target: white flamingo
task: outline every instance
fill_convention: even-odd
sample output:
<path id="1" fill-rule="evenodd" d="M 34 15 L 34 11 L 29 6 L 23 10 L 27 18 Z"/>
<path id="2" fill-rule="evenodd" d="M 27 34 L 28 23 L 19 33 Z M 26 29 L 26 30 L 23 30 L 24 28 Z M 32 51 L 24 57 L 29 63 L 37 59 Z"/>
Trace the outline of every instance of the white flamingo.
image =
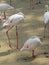
<path id="1" fill-rule="evenodd" d="M 21 12 L 18 13 L 13 15 L 9 17 L 7 21 L 3 23 L 2 29 L 3 28 L 7 26 L 12 26 L 9 28 L 8 29 L 6 32 L 7 38 L 8 36 L 9 46 L 12 47 L 10 41 L 8 33 L 9 29 L 10 31 L 16 24 L 16 31 L 17 43 L 17 49 L 18 47 L 18 33 L 17 28 L 17 24 L 22 23 L 20 22 L 24 21 L 24 14 Z"/>
<path id="2" fill-rule="evenodd" d="M 49 21 L 49 14 L 48 9 L 48 5 L 45 5 L 45 10 L 46 12 L 44 14 L 44 39 L 45 37 L 46 26 Z"/>
<path id="3" fill-rule="evenodd" d="M 19 50 L 21 51 L 28 50 L 32 50 L 32 57 L 35 57 L 34 53 L 34 49 L 38 47 L 41 43 L 41 40 L 36 36 L 34 37 L 32 37 L 27 40 L 24 44 L 24 46 Z"/>
<path id="4" fill-rule="evenodd" d="M 10 5 L 5 3 L 1 3 L 0 6 L 0 11 L 3 11 L 4 13 L 4 19 L 6 19 L 6 16 L 5 11 L 10 9 L 14 9 L 14 7 L 10 6 Z"/>

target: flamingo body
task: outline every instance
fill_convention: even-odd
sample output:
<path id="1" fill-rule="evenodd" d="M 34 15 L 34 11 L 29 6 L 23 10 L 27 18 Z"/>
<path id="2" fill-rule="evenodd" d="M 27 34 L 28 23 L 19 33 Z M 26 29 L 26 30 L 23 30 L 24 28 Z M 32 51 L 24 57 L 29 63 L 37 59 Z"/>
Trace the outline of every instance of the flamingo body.
<path id="1" fill-rule="evenodd" d="M 12 25 L 16 25 L 20 23 L 20 21 L 21 23 L 23 19 L 24 21 L 24 15 L 19 14 L 15 14 L 11 16 L 10 16 L 7 21 L 3 24 L 3 28 L 5 26 Z M 20 13 L 20 12 L 19 11 L 19 13 Z"/>
<path id="2" fill-rule="evenodd" d="M 40 39 L 37 37 L 32 37 L 30 38 L 25 42 L 23 47 L 20 49 L 21 51 L 26 50 L 30 50 L 28 49 L 33 50 L 38 47 L 41 43 Z M 28 47 L 27 48 L 27 46 L 28 46 Z"/>
<path id="3" fill-rule="evenodd" d="M 45 12 L 44 17 L 44 23 L 47 24 L 49 20 L 49 12 Z"/>
<path id="4" fill-rule="evenodd" d="M 2 19 L 6 19 L 6 15 L 5 11 L 7 10 L 14 9 L 14 7 L 10 6 L 10 5 L 5 3 L 1 3 L 0 6 L 0 11 L 3 11 L 4 13 L 4 17 L 2 17 Z"/>
<path id="5" fill-rule="evenodd" d="M 3 11 L 8 9 L 12 9 L 15 8 L 9 5 L 10 4 L 3 3 L 1 4 L 0 5 L 0 10 L 4 10 Z"/>
<path id="6" fill-rule="evenodd" d="M 32 57 L 34 58 L 35 57 L 34 52 L 35 49 L 40 45 L 41 45 L 41 40 L 37 37 L 32 37 L 28 39 L 24 44 L 24 46 L 19 50 L 21 51 L 28 50 L 32 50 Z"/>
<path id="7" fill-rule="evenodd" d="M 44 17 L 44 39 L 46 36 L 45 37 L 46 34 L 46 26 L 49 21 L 49 12 L 47 12 L 49 11 L 45 12 Z"/>

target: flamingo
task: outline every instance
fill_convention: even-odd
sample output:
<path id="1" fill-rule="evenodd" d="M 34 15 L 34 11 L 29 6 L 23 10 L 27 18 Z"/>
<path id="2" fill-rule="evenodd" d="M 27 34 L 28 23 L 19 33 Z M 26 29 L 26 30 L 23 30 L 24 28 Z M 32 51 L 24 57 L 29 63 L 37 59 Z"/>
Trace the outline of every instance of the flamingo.
<path id="1" fill-rule="evenodd" d="M 47 24 L 49 21 L 49 12 L 45 12 L 44 17 L 44 39 L 45 37 L 45 33 Z"/>
<path id="2" fill-rule="evenodd" d="M 14 9 L 15 8 L 6 3 L 1 3 L 0 6 L 0 10 L 4 12 L 4 18 L 2 19 L 6 19 L 6 15 L 5 11 L 10 9 Z"/>
<path id="3" fill-rule="evenodd" d="M 7 37 L 9 42 L 9 47 L 12 48 L 10 41 L 9 35 L 8 34 L 9 30 L 11 30 L 15 25 L 16 27 L 16 32 L 17 44 L 17 50 L 18 48 L 18 33 L 17 28 L 17 24 L 22 23 L 20 22 L 24 21 L 24 14 L 21 12 L 20 11 L 19 13 L 12 15 L 4 22 L 1 28 L 5 28 L 7 26 L 12 26 L 9 28 L 8 29 L 6 32 Z"/>
<path id="4" fill-rule="evenodd" d="M 34 58 L 35 57 L 34 53 L 34 49 L 38 47 L 40 44 L 41 46 L 41 41 L 39 37 L 35 36 L 34 36 L 30 38 L 24 43 L 24 44 L 22 48 L 21 47 L 20 51 L 28 50 L 32 50 L 32 57 Z"/>
<path id="5" fill-rule="evenodd" d="M 45 37 L 45 33 L 47 24 L 49 21 L 49 14 L 48 9 L 48 5 L 45 5 L 45 10 L 46 12 L 44 14 L 44 39 Z"/>

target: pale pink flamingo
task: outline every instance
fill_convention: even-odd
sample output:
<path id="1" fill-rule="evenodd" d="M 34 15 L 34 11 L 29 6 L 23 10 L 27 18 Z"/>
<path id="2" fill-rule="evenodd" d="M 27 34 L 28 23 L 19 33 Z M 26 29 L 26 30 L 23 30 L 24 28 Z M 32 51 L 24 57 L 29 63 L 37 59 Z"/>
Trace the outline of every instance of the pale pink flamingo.
<path id="1" fill-rule="evenodd" d="M 6 12 L 5 14 L 6 10 L 13 9 L 15 8 L 6 3 L 1 3 L 0 6 L 0 11 L 3 11 L 4 12 L 4 16 L 3 19 L 6 19 Z"/>
<path id="2" fill-rule="evenodd" d="M 35 57 L 34 52 L 35 49 L 41 45 L 41 41 L 39 37 L 35 36 L 34 36 L 30 38 L 24 43 L 24 44 L 22 48 L 21 47 L 20 51 L 25 51 L 23 50 L 27 51 L 25 50 L 31 50 L 32 52 L 32 57 L 34 58 Z"/>
<path id="3" fill-rule="evenodd" d="M 7 37 L 9 42 L 9 46 L 12 47 L 10 41 L 9 35 L 8 34 L 9 30 L 11 30 L 15 25 L 16 27 L 16 32 L 17 44 L 17 50 L 18 48 L 18 36 L 17 25 L 22 22 L 24 21 L 24 14 L 21 12 L 18 13 L 13 15 L 8 18 L 3 24 L 2 28 L 6 27 L 7 26 L 12 26 L 9 28 L 8 29 L 6 32 Z"/>
<path id="4" fill-rule="evenodd" d="M 46 37 L 45 33 L 46 35 L 46 28 L 47 24 L 49 21 L 49 15 L 48 8 L 49 10 L 48 5 L 45 5 L 45 11 L 47 12 L 45 12 L 43 17 L 44 21 L 44 38 Z"/>

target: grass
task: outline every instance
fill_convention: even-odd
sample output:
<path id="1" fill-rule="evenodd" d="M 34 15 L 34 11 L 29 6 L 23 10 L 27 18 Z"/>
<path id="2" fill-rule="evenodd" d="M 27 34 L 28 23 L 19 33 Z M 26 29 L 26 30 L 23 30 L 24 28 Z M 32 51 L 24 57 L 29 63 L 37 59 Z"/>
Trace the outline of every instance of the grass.
<path id="1" fill-rule="evenodd" d="M 45 37 L 47 38 L 43 39 L 42 45 L 35 50 L 35 55 L 36 55 L 38 56 L 34 59 L 30 56 L 32 56 L 32 52 L 30 51 L 20 52 L 19 50 L 15 49 L 16 47 L 17 42 L 16 37 L 15 31 L 16 33 L 15 26 L 13 29 L 9 31 L 9 35 L 10 35 L 11 42 L 13 49 L 10 49 L 8 45 L 8 40 L 5 32 L 6 30 L 5 29 L 0 32 L 0 46 L 1 44 L 0 53 L 0 65 L 49 65 L 49 58 L 47 58 L 45 57 L 47 56 L 42 53 L 47 52 L 49 53 L 49 38 Z M 21 24 L 18 25 L 19 39 L 19 46 L 22 47 L 23 43 L 29 38 L 32 36 L 36 36 L 36 35 L 40 37 L 43 37 L 43 21 L 44 7 L 45 4 L 49 4 L 49 1 L 48 0 L 45 2 L 43 1 L 41 5 L 35 5 L 35 8 L 34 9 L 30 9 L 29 2 L 29 0 L 27 1 L 28 0 L 23 1 L 25 0 L 21 1 L 23 0 L 12 0 L 12 6 L 16 7 L 14 8 L 16 9 L 11 11 L 11 10 L 6 11 L 7 18 L 8 17 L 11 15 L 16 13 L 20 11 L 24 13 L 25 15 L 25 22 Z M 48 36 L 49 36 L 49 32 L 47 27 L 46 34 Z M 2 2 L 5 2 L 10 3 L 9 0 L 5 0 L 5 1 L 2 0 Z M 1 23 L 0 26 L 1 28 Z M 48 55 L 49 57 L 49 54 Z"/>

